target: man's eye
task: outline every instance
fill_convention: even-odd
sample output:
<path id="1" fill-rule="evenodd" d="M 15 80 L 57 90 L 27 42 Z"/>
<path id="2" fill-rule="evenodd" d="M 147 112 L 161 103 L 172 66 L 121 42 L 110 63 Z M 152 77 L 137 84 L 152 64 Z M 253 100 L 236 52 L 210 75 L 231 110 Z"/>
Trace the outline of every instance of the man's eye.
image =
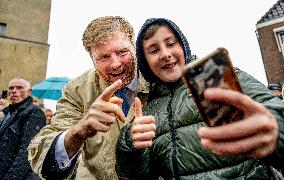
<path id="1" fill-rule="evenodd" d="M 106 54 L 101 56 L 97 59 L 100 61 L 105 61 L 106 60 L 111 56 Z"/>
<path id="2" fill-rule="evenodd" d="M 118 57 L 119 56 L 123 56 L 127 55 L 129 51 L 127 50 L 121 50 L 117 52 Z"/>

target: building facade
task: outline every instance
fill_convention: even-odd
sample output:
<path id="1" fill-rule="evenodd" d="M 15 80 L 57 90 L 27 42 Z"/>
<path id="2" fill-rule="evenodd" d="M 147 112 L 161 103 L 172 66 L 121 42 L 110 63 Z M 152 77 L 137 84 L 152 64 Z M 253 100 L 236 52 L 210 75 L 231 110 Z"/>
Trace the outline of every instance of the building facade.
<path id="1" fill-rule="evenodd" d="M 258 22 L 257 21 L 256 28 L 257 28 L 256 32 L 259 44 L 266 73 L 268 84 L 284 84 L 284 0 L 278 0 Z"/>
<path id="2" fill-rule="evenodd" d="M 48 38 L 51 4 L 51 0 L 24 0 L 26 1 L 19 0 L 15 1 L 7 0 L 0 0 L 0 93 L 7 88 L 8 81 L 14 77 L 22 77 L 30 80 L 33 85 L 46 77 L 46 73 L 49 47 Z"/>

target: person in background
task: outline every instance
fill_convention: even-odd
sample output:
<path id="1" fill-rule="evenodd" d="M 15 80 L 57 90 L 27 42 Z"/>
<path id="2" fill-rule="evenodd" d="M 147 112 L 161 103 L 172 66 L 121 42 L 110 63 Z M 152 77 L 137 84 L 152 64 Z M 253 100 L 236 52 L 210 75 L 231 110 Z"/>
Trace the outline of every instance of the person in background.
<path id="1" fill-rule="evenodd" d="M 241 70 L 235 69 L 245 95 L 231 90 L 226 90 L 218 88 L 213 88 L 205 90 L 205 98 L 209 100 L 220 101 L 233 105 L 243 111 L 244 115 L 243 120 L 220 126 L 212 127 L 205 126 L 195 103 L 181 79 L 181 69 L 191 61 L 191 53 L 187 40 L 176 24 L 169 20 L 162 18 L 152 18 L 145 21 L 138 35 L 136 43 L 136 50 L 139 69 L 144 77 L 150 84 L 150 91 L 147 105 L 142 107 L 138 97 L 135 102 L 135 119 L 122 129 L 116 150 L 117 155 L 116 170 L 120 179 L 156 179 L 160 176 L 165 179 L 277 179 L 281 174 L 271 166 L 280 167 L 283 163 L 284 113 L 284 105 L 279 99 L 272 95 L 266 87 L 251 76 Z"/>
<path id="2" fill-rule="evenodd" d="M 0 123 L 1 121 L 4 117 L 4 114 L 2 110 L 6 107 L 4 100 L 5 101 L 2 97 L 0 100 Z"/>
<path id="3" fill-rule="evenodd" d="M 282 100 L 284 103 L 284 83 L 282 86 Z"/>
<path id="4" fill-rule="evenodd" d="M 0 142 L 1 146 L 0 151 L 0 179 L 40 179 L 32 170 L 29 164 L 28 159 L 28 155 L 27 148 L 31 140 L 40 130 L 45 124 L 45 117 L 43 111 L 39 107 L 34 105 L 32 97 L 30 96 L 31 94 L 30 82 L 23 78 L 17 77 L 11 79 L 8 85 L 9 99 L 11 104 L 3 109 L 4 114 L 4 118 L 0 123 Z"/>
<path id="5" fill-rule="evenodd" d="M 282 100 L 283 100 L 283 97 L 281 93 L 282 87 L 280 84 L 268 84 L 267 88 L 271 90 L 273 94 Z"/>
<path id="6" fill-rule="evenodd" d="M 0 122 L 4 117 L 4 115 L 2 110 L 10 104 L 9 101 L 10 100 L 7 100 L 8 95 L 8 91 L 7 90 L 3 90 L 1 94 L 0 105 Z"/>
<path id="7" fill-rule="evenodd" d="M 49 125 L 51 124 L 52 116 L 53 118 L 53 113 L 51 109 L 45 108 L 44 111 L 46 119 L 46 124 Z"/>
<path id="8" fill-rule="evenodd" d="M 62 98 L 58 101 L 55 115 L 50 125 L 43 128 L 37 136 L 32 141 L 29 146 L 29 160 L 34 171 L 42 177 L 49 179 L 63 179 L 71 176 L 76 166 L 77 158 L 81 156 L 76 175 L 76 179 L 100 179 L 113 180 L 118 179 L 115 169 L 115 145 L 117 141 L 120 130 L 126 122 L 133 118 L 134 103 L 132 103 L 136 95 L 143 99 L 147 99 L 147 86 L 137 73 L 134 43 L 134 31 L 132 26 L 123 17 L 115 16 L 107 16 L 94 19 L 87 27 L 83 35 L 83 44 L 85 48 L 90 55 L 95 67 L 71 81 L 64 87 Z"/>
<path id="9" fill-rule="evenodd" d="M 3 90 L 1 94 L 0 105 L 0 121 L 3 119 L 4 115 L 2 110 L 10 104 L 9 100 L 7 99 L 8 95 L 8 91 L 7 90 Z"/>

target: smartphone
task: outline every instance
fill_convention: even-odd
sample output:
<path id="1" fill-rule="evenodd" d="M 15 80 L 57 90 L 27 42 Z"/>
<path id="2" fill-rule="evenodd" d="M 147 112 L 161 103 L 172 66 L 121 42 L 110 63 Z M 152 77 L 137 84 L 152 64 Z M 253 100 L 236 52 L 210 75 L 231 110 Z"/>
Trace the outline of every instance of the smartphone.
<path id="1" fill-rule="evenodd" d="M 206 100 L 203 95 L 205 89 L 208 88 L 215 87 L 234 90 L 237 91 L 242 92 L 242 90 L 229 57 L 228 51 L 224 48 L 217 48 L 216 50 L 203 58 L 194 61 L 186 65 L 182 77 L 185 83 L 192 95 L 205 123 L 209 126 L 216 126 L 226 124 L 234 121 L 241 120 L 243 116 L 243 112 L 235 107 L 228 104 L 222 103 L 224 102 L 210 101 Z"/>

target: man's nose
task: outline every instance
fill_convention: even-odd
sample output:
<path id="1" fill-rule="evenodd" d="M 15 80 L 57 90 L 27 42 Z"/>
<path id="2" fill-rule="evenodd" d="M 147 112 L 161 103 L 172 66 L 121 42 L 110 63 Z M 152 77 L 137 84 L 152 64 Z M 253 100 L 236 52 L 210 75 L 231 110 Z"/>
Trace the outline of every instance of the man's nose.
<path id="1" fill-rule="evenodd" d="M 16 93 L 17 89 L 18 88 L 12 88 L 14 89 L 10 89 L 10 93 Z"/>
<path id="2" fill-rule="evenodd" d="M 111 65 L 110 65 L 112 69 L 115 69 L 120 67 L 122 63 L 121 62 L 121 58 L 120 57 L 116 55 L 112 55 L 111 58 Z"/>

